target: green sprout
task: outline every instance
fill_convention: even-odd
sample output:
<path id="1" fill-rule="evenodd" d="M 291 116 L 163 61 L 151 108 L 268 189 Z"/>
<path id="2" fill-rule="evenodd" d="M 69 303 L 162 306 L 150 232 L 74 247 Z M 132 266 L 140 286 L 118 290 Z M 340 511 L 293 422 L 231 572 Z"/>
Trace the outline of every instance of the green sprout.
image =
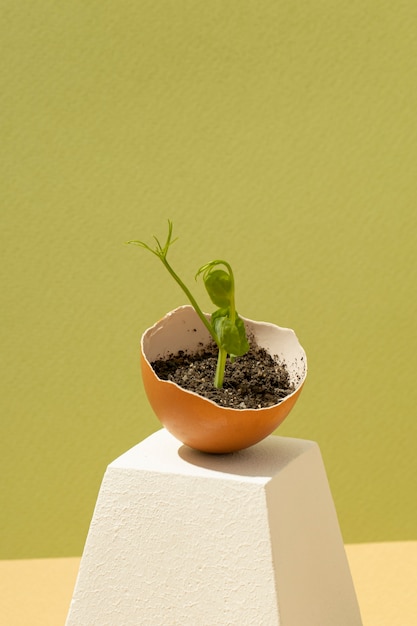
<path id="1" fill-rule="evenodd" d="M 237 357 L 246 354 L 249 348 L 244 325 L 235 308 L 235 287 L 234 278 L 231 266 L 224 260 L 215 260 L 202 266 L 197 272 L 195 278 L 202 274 L 205 287 L 212 302 L 219 308 L 211 315 L 209 321 L 190 291 L 171 266 L 167 259 L 168 250 L 177 239 L 172 239 L 173 223 L 168 219 L 168 233 L 165 245 L 162 246 L 158 238 L 154 236 L 156 244 L 154 248 L 142 241 L 134 240 L 126 242 L 144 248 L 159 258 L 165 267 L 183 291 L 219 349 L 214 385 L 217 389 L 223 386 L 225 368 L 228 354 L 232 362 Z M 223 266 L 224 270 L 218 267 Z"/>

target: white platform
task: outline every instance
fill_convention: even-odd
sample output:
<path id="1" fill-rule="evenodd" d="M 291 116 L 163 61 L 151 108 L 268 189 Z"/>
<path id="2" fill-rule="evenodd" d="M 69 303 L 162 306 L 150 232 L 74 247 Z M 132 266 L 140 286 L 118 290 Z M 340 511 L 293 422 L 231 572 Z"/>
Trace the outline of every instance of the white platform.
<path id="1" fill-rule="evenodd" d="M 184 446 L 163 429 L 128 451 L 108 466 L 102 484 L 84 552 L 66 626 L 361 626 L 361 620 L 337 518 L 318 446 L 314 442 L 273 436 L 246 450 L 228 455 L 205 455 Z"/>

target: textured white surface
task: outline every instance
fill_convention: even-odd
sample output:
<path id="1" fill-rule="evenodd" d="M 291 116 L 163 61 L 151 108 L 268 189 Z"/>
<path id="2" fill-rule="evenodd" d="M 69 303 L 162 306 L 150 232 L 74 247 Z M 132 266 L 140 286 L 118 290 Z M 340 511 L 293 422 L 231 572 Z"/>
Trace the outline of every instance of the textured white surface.
<path id="1" fill-rule="evenodd" d="M 313 442 L 271 436 L 256 446 L 234 454 L 213 456 L 196 452 L 183 445 L 162 429 L 110 464 L 105 474 L 91 525 L 66 626 L 359 626 L 361 622 L 337 520 L 318 446 Z"/>

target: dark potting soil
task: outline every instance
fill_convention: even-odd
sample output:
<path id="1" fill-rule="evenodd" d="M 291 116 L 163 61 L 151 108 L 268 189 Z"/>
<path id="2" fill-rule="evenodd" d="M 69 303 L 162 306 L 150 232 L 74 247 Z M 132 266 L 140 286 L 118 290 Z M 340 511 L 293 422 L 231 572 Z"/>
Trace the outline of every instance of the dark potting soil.
<path id="1" fill-rule="evenodd" d="M 156 374 L 160 379 L 171 381 L 188 390 L 192 391 L 213 401 L 222 406 L 238 409 L 252 409 L 268 407 L 279 403 L 288 395 L 294 391 L 294 386 L 290 381 L 289 375 L 285 363 L 279 362 L 278 357 L 272 357 L 265 349 L 252 345 L 249 351 L 246 355 L 237 358 L 232 362 L 227 360 L 223 387 L 219 389 L 215 388 L 213 384 L 217 361 L 217 346 L 206 346 L 196 353 L 180 352 L 165 359 L 157 360 L 151 364 Z"/>

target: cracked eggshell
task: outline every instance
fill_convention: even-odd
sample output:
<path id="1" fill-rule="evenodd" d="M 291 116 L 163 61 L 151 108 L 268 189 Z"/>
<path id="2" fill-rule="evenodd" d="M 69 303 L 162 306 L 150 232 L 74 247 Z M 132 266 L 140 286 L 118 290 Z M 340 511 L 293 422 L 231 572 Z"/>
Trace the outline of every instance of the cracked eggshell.
<path id="1" fill-rule="evenodd" d="M 235 409 L 223 407 L 193 392 L 185 390 L 175 383 L 158 379 L 150 363 L 159 358 L 165 358 L 181 350 L 194 351 L 210 342 L 211 338 L 192 306 L 186 305 L 169 312 L 166 316 L 144 332 L 141 341 L 141 368 L 146 395 L 157 417 L 166 429 L 181 442 L 199 451 L 213 453 L 228 453 L 246 448 L 260 441 L 272 433 L 285 419 L 294 405 L 300 394 L 307 374 L 307 364 L 306 355 L 293 330 L 264 322 L 259 322 L 243 318 L 248 335 L 252 335 L 260 346 L 286 363 L 295 390 L 279 403 L 270 407 L 257 409 Z"/>

